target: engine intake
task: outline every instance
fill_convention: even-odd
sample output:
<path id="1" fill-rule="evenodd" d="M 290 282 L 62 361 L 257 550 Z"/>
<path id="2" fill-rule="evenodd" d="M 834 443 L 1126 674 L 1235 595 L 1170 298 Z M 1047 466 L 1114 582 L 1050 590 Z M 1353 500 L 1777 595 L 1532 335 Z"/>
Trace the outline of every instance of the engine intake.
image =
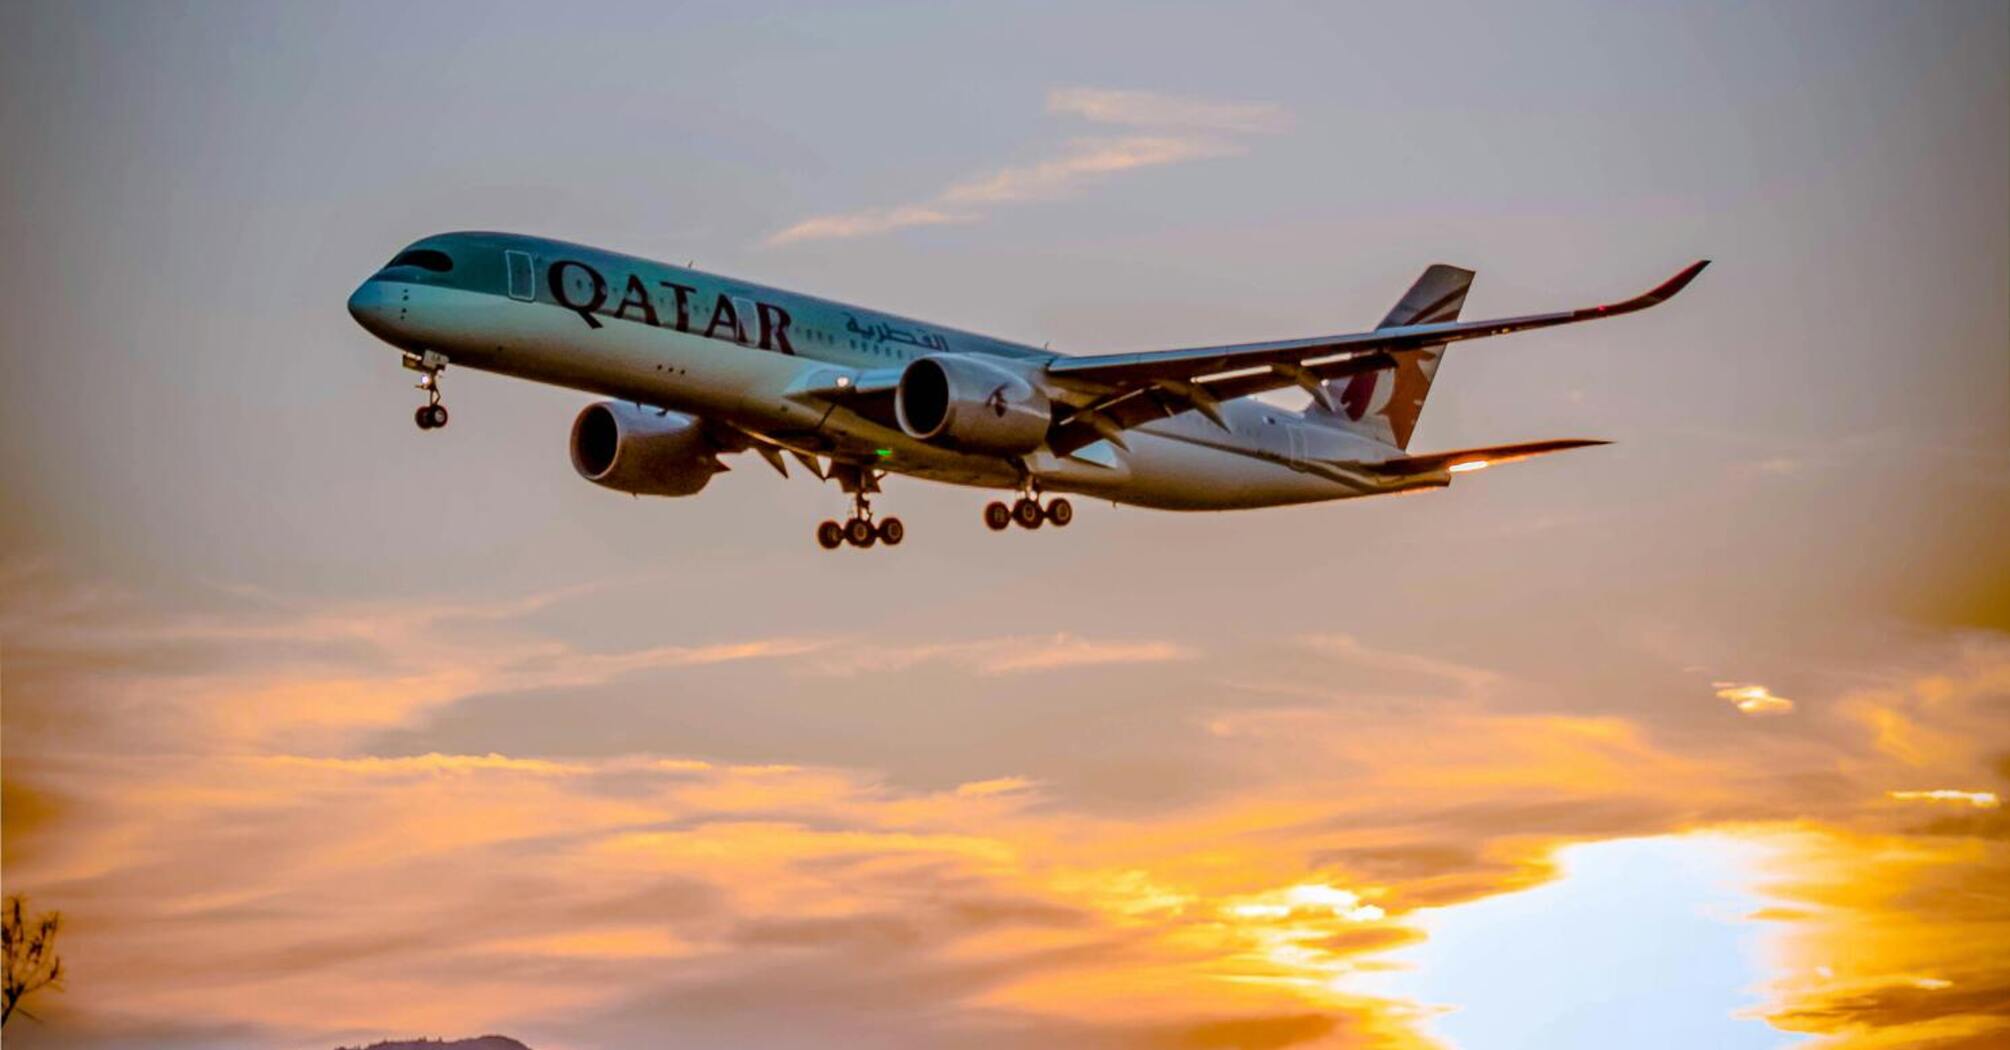
<path id="1" fill-rule="evenodd" d="M 973 451 L 1010 455 L 1031 452 L 1044 443 L 1051 420 L 1051 402 L 1039 388 L 1001 362 L 975 355 L 932 355 L 914 359 L 904 370 L 895 395 L 896 416 L 904 432 L 919 440 L 932 441 Z"/>
<path id="2" fill-rule="evenodd" d="M 702 490 L 714 474 L 727 469 L 717 458 L 718 450 L 705 435 L 703 422 L 695 417 L 617 402 L 600 402 L 587 406 L 574 421 L 570 439 L 570 455 L 576 471 L 589 481 L 622 492 L 640 495 L 679 496 L 694 494 Z"/>

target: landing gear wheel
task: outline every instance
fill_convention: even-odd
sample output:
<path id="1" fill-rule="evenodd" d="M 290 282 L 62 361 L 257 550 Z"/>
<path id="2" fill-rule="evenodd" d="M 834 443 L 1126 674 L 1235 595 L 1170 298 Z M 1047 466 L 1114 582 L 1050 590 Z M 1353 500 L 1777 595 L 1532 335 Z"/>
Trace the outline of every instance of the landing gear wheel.
<path id="1" fill-rule="evenodd" d="M 1073 512 L 1070 502 L 1064 498 L 1056 498 L 1048 504 L 1045 513 L 1046 519 L 1057 527 L 1064 527 L 1072 521 Z"/>
<path id="2" fill-rule="evenodd" d="M 986 505 L 983 512 L 985 524 L 994 531 L 1004 530 L 1010 525 L 1013 519 L 1013 512 L 1005 503 L 995 501 Z"/>
<path id="3" fill-rule="evenodd" d="M 845 541 L 846 536 L 844 528 L 834 521 L 826 520 L 818 525 L 816 531 L 816 538 L 821 547 L 827 550 L 836 549 Z"/>
<path id="4" fill-rule="evenodd" d="M 873 545 L 877 537 L 873 524 L 864 518 L 853 518 L 845 526 L 845 537 L 854 547 L 867 548 Z"/>
<path id="5" fill-rule="evenodd" d="M 1041 507 L 1035 499 L 1023 498 L 1013 504 L 1012 513 L 1013 518 L 1023 528 L 1036 529 L 1042 524 L 1044 517 Z"/>
<path id="6" fill-rule="evenodd" d="M 879 522 L 877 526 L 877 534 L 880 541 L 890 546 L 897 545 L 904 539 L 904 524 L 896 517 L 887 517 Z"/>
<path id="7" fill-rule="evenodd" d="M 403 358 L 403 367 L 423 374 L 416 387 L 427 395 L 427 403 L 415 411 L 414 421 L 421 430 L 429 430 L 444 427 L 448 421 L 448 414 L 441 401 L 439 377 L 449 363 L 446 356 L 435 351 L 427 350 L 420 353 L 406 353 Z"/>

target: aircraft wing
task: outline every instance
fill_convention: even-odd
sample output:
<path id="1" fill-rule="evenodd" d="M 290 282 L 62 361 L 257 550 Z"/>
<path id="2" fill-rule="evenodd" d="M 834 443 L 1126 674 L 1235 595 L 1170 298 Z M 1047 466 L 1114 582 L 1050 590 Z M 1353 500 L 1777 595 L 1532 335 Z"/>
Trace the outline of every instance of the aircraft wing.
<path id="1" fill-rule="evenodd" d="M 1448 343 L 1604 318 L 1642 310 L 1674 297 L 1709 264 L 1699 260 L 1648 293 L 1615 303 L 1566 311 L 1502 319 L 1393 326 L 1352 334 L 1292 340 L 1124 354 L 1056 358 L 1045 365 L 1045 376 L 1063 389 L 1047 445 L 1055 455 L 1068 455 L 1101 439 L 1122 445 L 1124 430 L 1193 410 L 1220 422 L 1219 402 L 1295 385 L 1322 401 L 1331 400 L 1327 382 L 1361 373 L 1397 367 L 1397 353 L 1441 347 Z M 838 402 L 893 427 L 892 397 L 902 374 L 898 367 L 855 372 L 827 371 L 789 391 L 789 396 Z"/>
<path id="2" fill-rule="evenodd" d="M 1282 365 L 1294 365 L 1321 358 L 1377 352 L 1394 352 L 1616 316 L 1652 307 L 1676 295 L 1709 264 L 1707 260 L 1694 263 L 1648 293 L 1615 303 L 1559 312 L 1500 319 L 1399 326 L 1352 334 L 1268 342 L 1057 359 L 1047 364 L 1047 373 L 1055 378 L 1120 386 L 1145 384 L 1160 380 L 1188 380 L 1225 372 Z"/>

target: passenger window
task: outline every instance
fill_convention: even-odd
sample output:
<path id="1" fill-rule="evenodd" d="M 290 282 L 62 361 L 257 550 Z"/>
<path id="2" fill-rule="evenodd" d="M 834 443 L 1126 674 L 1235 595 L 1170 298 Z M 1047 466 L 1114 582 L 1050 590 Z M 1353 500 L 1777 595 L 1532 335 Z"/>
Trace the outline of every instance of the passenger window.
<path id="1" fill-rule="evenodd" d="M 507 268 L 508 294 L 511 298 L 523 301 L 531 301 L 535 298 L 533 266 L 531 256 L 526 252 L 508 249 L 505 253 Z"/>

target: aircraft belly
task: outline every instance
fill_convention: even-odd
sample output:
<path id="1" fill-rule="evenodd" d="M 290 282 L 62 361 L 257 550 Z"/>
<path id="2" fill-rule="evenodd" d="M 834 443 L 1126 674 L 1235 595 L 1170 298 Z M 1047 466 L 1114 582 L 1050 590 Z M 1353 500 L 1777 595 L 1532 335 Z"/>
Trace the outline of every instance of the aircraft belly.
<path id="1" fill-rule="evenodd" d="M 1166 435 L 1134 430 L 1128 437 L 1128 479 L 1100 494 L 1120 502 L 1163 509 L 1192 510 L 1230 510 L 1333 500 L 1361 494 L 1345 485 L 1273 460 Z"/>
<path id="2" fill-rule="evenodd" d="M 866 460 L 894 473 L 955 484 L 994 488 L 1018 486 L 1020 471 L 1015 462 L 996 456 L 966 453 L 915 440 L 897 428 L 888 427 L 840 406 L 832 411 L 817 438 L 831 452 L 851 459 Z"/>

